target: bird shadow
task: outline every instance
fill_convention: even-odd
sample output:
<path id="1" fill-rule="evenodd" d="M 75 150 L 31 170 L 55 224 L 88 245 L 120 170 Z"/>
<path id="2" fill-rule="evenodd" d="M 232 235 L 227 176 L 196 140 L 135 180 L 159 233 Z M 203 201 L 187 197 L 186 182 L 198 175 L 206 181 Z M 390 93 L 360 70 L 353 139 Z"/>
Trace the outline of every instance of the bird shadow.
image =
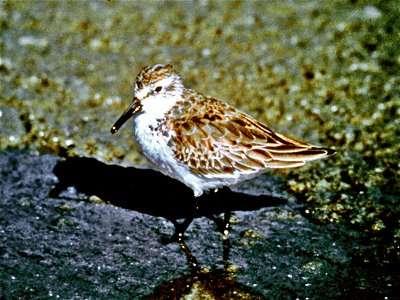
<path id="1" fill-rule="evenodd" d="M 226 187 L 214 192 L 206 193 L 199 197 L 194 197 L 192 190 L 185 185 L 176 180 L 151 169 L 143 169 L 132 167 L 123 167 L 115 165 L 109 165 L 92 158 L 72 157 L 58 162 L 54 168 L 53 173 L 58 177 L 58 182 L 48 195 L 53 198 L 58 198 L 63 191 L 70 187 L 74 187 L 77 192 L 90 196 L 95 195 L 104 201 L 116 206 L 154 216 L 163 217 L 172 221 L 180 219 L 195 218 L 204 216 L 208 217 L 230 211 L 251 211 L 266 207 L 278 206 L 287 203 L 286 199 L 279 198 L 262 195 L 252 195 L 233 191 Z"/>
<path id="2" fill-rule="evenodd" d="M 253 195 L 233 191 L 227 187 L 220 189 L 216 192 L 208 192 L 199 197 L 194 197 L 193 191 L 185 185 L 178 181 L 153 170 L 105 164 L 93 158 L 71 157 L 60 161 L 54 166 L 53 173 L 58 177 L 58 182 L 48 195 L 53 198 L 60 198 L 60 194 L 69 187 L 74 187 L 77 192 L 90 196 L 94 195 L 106 202 L 119 207 L 154 216 L 167 218 L 175 227 L 175 233 L 170 237 L 160 236 L 162 243 L 178 242 L 185 253 L 189 263 L 193 267 L 197 266 L 197 262 L 184 242 L 184 234 L 187 228 L 195 218 L 206 217 L 215 222 L 218 231 L 225 235 L 224 242 L 224 261 L 229 262 L 229 241 L 227 237 L 230 227 L 229 221 L 232 211 L 251 211 L 266 207 L 272 207 L 287 203 L 286 199 L 279 198 L 263 195 Z M 223 218 L 218 217 L 221 213 L 225 214 Z"/>

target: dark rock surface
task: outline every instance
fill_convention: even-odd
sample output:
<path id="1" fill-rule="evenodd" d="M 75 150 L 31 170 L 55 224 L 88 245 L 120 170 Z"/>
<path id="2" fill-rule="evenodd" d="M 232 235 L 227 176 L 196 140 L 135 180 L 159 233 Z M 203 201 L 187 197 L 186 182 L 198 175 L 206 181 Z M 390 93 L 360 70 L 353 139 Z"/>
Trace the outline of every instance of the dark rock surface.
<path id="1" fill-rule="evenodd" d="M 286 202 L 279 198 L 279 181 L 271 177 L 271 184 L 277 185 L 273 195 L 256 196 L 223 190 L 198 199 L 198 215 L 186 232 L 186 243 L 201 268 L 197 273 L 189 266 L 185 255 L 176 242 L 167 242 L 174 232 L 174 226 L 168 219 L 188 217 L 193 211 L 193 197 L 186 187 L 153 171 L 107 165 L 93 159 L 77 158 L 65 160 L 51 155 L 34 156 L 19 152 L 2 152 L 0 156 L 1 187 L 0 212 L 0 261 L 0 294 L 6 299 L 42 299 L 46 298 L 77 299 L 141 298 L 156 299 L 179 299 L 183 297 L 194 299 L 254 299 L 303 298 L 318 299 L 388 297 L 392 300 L 398 291 L 398 282 L 394 271 L 371 268 L 366 257 L 364 262 L 357 261 L 352 253 L 356 250 L 374 248 L 373 244 L 365 245 L 360 233 L 337 226 L 312 224 L 301 215 L 301 210 L 294 200 Z M 230 240 L 229 264 L 224 266 L 222 236 L 211 216 L 230 209 L 234 210 Z M 266 180 L 265 176 L 241 186 L 240 191 L 255 192 L 260 180 Z M 102 203 L 92 195 L 99 197 L 113 204 Z"/>

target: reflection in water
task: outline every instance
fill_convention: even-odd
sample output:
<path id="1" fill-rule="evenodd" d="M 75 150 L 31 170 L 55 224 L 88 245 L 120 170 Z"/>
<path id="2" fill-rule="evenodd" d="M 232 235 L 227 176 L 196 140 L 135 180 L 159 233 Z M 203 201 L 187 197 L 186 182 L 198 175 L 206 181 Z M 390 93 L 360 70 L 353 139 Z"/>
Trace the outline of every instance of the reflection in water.
<path id="1" fill-rule="evenodd" d="M 249 287 L 236 281 L 234 277 L 234 273 L 225 270 L 204 270 L 166 282 L 156 287 L 153 293 L 143 299 L 158 299 L 162 300 L 167 299 L 248 299 L 265 299 L 264 297 L 253 290 Z"/>
<path id="2" fill-rule="evenodd" d="M 171 221 L 175 227 L 175 234 L 171 237 L 170 241 L 178 242 L 186 257 L 191 270 L 191 274 L 160 285 L 149 299 L 175 299 L 181 296 L 196 293 L 200 295 L 209 295 L 216 299 L 245 298 L 260 299 L 262 297 L 252 294 L 249 288 L 236 282 L 232 273 L 229 269 L 229 259 L 230 245 L 229 236 L 231 211 L 239 210 L 243 211 L 256 210 L 263 207 L 272 206 L 283 204 L 286 200 L 265 196 L 255 196 L 231 191 L 228 187 L 214 192 L 207 193 L 198 198 L 194 198 L 192 190 L 178 181 L 165 176 L 158 172 L 146 169 L 128 168 L 112 165 L 107 165 L 91 158 L 67 158 L 56 165 L 53 172 L 58 178 L 58 184 L 50 191 L 50 197 L 56 198 L 60 197 L 60 193 L 69 187 L 74 187 L 78 192 L 89 196 L 96 195 L 104 201 L 120 207 L 155 216 L 161 216 Z M 208 217 L 214 221 L 222 235 L 224 270 L 210 270 L 203 270 L 184 241 L 184 233 L 194 218 L 203 217 Z M 223 213 L 225 218 L 221 219 L 214 216 Z M 138 199 L 146 201 L 132 201 L 132 198 Z"/>

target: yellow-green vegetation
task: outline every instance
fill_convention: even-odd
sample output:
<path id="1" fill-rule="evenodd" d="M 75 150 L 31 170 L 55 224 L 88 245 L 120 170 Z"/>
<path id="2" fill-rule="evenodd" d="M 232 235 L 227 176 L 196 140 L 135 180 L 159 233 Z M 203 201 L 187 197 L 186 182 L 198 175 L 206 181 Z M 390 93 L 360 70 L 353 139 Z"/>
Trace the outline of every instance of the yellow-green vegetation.
<path id="1" fill-rule="evenodd" d="M 338 150 L 338 154 L 330 159 L 302 169 L 290 172 L 289 188 L 302 197 L 307 204 L 306 213 L 315 220 L 323 222 L 344 222 L 371 234 L 378 239 L 383 238 L 388 243 L 387 252 L 379 255 L 396 257 L 399 253 L 400 185 L 400 41 L 398 34 L 400 29 L 399 14 L 399 7 L 394 7 L 391 2 L 383 3 L 377 7 L 382 14 L 377 20 L 354 17 L 347 21 L 336 24 L 336 29 L 332 31 L 331 42 L 327 48 L 334 47 L 332 62 L 318 68 L 312 64 L 307 66 L 310 74 L 320 72 L 328 74 L 330 78 L 321 79 L 310 79 L 308 85 L 316 98 L 320 98 L 320 105 L 305 109 L 304 117 L 316 120 L 319 124 L 317 128 L 321 134 L 326 135 L 320 143 L 331 143 Z"/>

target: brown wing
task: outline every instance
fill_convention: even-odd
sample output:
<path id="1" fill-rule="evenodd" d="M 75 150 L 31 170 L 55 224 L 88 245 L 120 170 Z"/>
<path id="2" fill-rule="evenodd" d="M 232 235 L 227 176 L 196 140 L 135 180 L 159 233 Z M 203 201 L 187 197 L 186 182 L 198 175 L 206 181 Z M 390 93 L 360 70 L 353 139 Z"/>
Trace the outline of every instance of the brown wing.
<path id="1" fill-rule="evenodd" d="M 189 166 L 192 172 L 209 177 L 232 174 L 236 171 L 245 174 L 255 173 L 266 168 L 285 168 L 301 166 L 307 161 L 316 159 L 335 153 L 330 149 L 320 148 L 312 145 L 294 140 L 274 132 L 261 123 L 228 105 L 212 98 L 207 98 L 201 102 L 201 105 L 193 106 L 195 114 L 184 113 L 180 115 L 191 115 L 190 117 L 174 119 L 173 125 L 176 132 L 174 140 L 176 158 L 180 161 Z"/>

